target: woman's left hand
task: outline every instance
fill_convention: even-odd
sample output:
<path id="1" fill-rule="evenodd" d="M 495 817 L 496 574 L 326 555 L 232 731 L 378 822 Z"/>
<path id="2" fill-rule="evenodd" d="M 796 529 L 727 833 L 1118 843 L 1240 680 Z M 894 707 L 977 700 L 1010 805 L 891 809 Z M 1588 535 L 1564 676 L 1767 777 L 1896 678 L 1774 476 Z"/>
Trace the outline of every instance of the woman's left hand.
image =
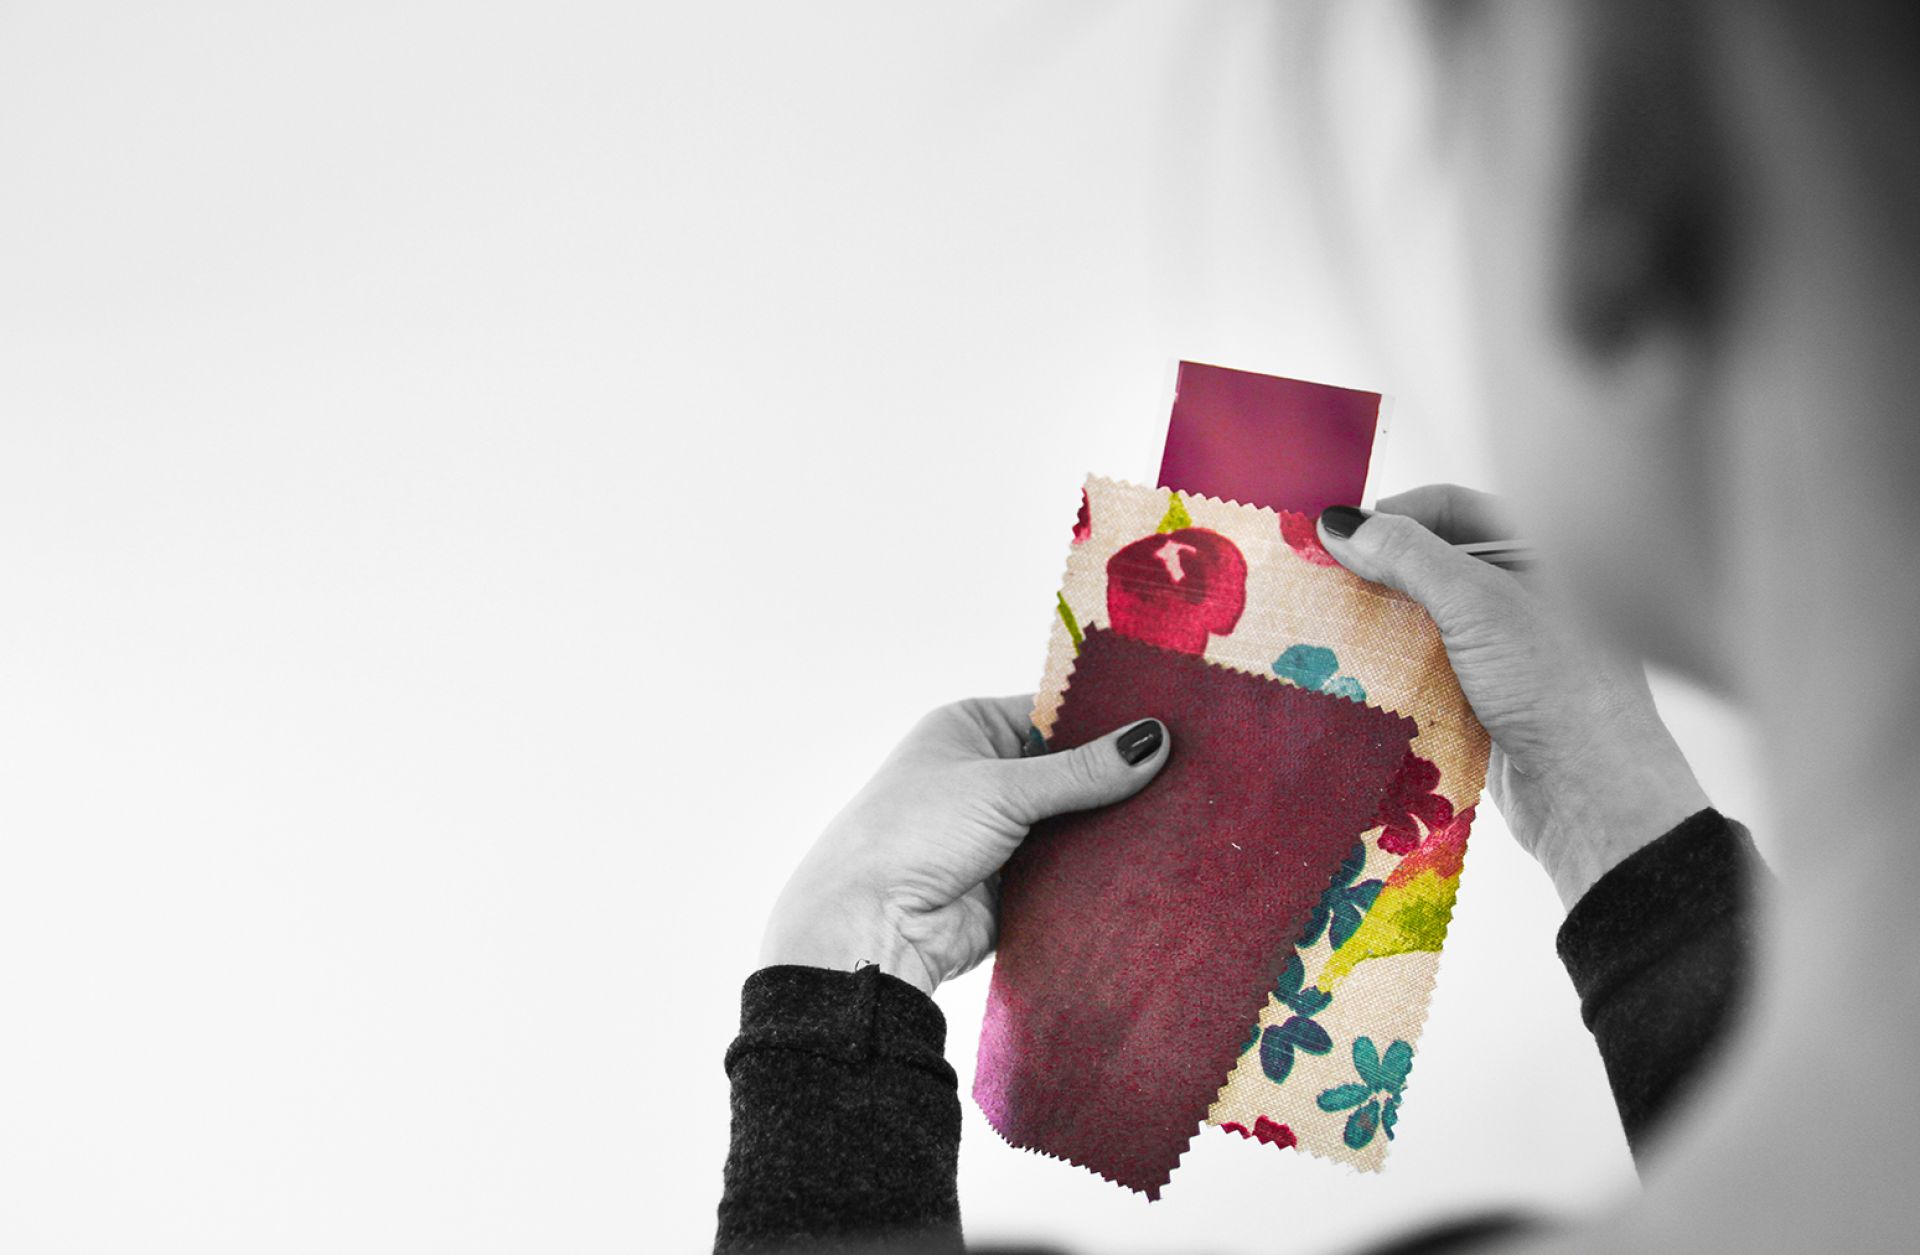
<path id="1" fill-rule="evenodd" d="M 929 993 L 941 982 L 977 966 L 994 948 L 998 914 L 997 874 L 1035 822 L 1051 816 L 1121 801 L 1144 787 L 1166 762 L 1169 746 L 1164 724 L 1148 718 L 1073 749 L 1024 759 L 1032 697 L 962 700 L 925 716 L 807 853 L 778 899 L 763 939 L 762 965 L 795 964 L 849 970 L 866 960 Z"/>

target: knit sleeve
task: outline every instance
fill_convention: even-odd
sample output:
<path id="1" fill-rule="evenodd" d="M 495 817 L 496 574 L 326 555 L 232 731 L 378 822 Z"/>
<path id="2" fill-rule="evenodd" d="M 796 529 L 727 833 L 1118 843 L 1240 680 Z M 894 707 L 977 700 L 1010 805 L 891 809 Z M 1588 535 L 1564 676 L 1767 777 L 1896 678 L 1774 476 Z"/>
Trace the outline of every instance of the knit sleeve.
<path id="1" fill-rule="evenodd" d="M 741 1029 L 724 1060 L 731 1083 L 731 1134 L 715 1253 L 839 1249 L 858 1245 L 917 1252 L 958 1252 L 962 1249 L 956 1181 L 961 1116 L 955 1072 L 943 1057 L 946 1024 L 940 1010 L 923 992 L 870 966 L 854 973 L 783 965 L 755 972 L 743 986 Z"/>
<path id="2" fill-rule="evenodd" d="M 1558 934 L 1558 951 L 1580 996 L 1583 1018 L 1596 1039 L 1630 1146 L 1637 1160 L 1714 1058 L 1717 1045 L 1737 1020 L 1749 982 L 1755 927 L 1755 898 L 1766 871 L 1745 828 L 1709 808 L 1695 814 L 1609 871 L 1574 905 Z"/>

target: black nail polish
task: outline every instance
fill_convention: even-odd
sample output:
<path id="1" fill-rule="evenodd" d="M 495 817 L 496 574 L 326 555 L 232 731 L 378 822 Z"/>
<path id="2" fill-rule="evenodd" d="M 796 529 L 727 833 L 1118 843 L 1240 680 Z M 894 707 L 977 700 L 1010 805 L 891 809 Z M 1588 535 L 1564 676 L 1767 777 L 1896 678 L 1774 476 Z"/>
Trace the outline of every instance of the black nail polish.
<path id="1" fill-rule="evenodd" d="M 1121 756 L 1130 766 L 1138 765 L 1153 755 L 1163 742 L 1163 727 L 1156 719 L 1148 719 L 1135 724 L 1118 738 L 1116 745 Z"/>
<path id="2" fill-rule="evenodd" d="M 1351 506 L 1337 505 L 1328 507 L 1321 512 L 1320 520 L 1327 533 L 1339 538 L 1349 538 L 1370 517 L 1370 513 Z"/>

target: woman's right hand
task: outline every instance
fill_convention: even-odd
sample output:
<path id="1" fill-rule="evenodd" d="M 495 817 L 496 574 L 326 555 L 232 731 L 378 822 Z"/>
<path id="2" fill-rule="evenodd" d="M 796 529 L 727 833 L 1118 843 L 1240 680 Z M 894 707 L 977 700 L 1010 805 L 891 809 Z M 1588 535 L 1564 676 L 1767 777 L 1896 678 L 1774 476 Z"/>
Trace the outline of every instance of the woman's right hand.
<path id="1" fill-rule="evenodd" d="M 1371 514 L 1339 506 L 1321 515 L 1319 532 L 1326 549 L 1352 572 L 1413 596 L 1435 620 L 1464 694 L 1494 743 L 1488 778 L 1493 800 L 1521 845 L 1543 865 L 1569 909 L 1608 869 L 1710 803 L 1655 708 L 1642 668 L 1591 641 L 1517 577 L 1452 548 L 1457 543 L 1511 538 L 1494 497 L 1451 485 L 1430 485 L 1382 499 Z"/>

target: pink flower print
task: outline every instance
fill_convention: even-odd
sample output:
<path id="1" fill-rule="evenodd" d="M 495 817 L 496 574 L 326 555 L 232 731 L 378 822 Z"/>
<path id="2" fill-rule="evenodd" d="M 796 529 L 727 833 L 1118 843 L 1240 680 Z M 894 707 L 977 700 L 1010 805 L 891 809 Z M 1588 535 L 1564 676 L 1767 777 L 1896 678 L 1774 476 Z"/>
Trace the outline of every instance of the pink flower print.
<path id="1" fill-rule="evenodd" d="M 1386 826 L 1377 841 L 1381 849 L 1394 854 L 1406 854 L 1420 844 L 1423 836 L 1421 825 L 1430 833 L 1449 823 L 1454 817 L 1453 804 L 1435 790 L 1442 774 L 1434 763 L 1409 752 L 1381 802 L 1375 821 Z"/>
<path id="2" fill-rule="evenodd" d="M 1077 546 L 1091 537 L 1090 504 L 1087 492 L 1083 488 L 1081 501 L 1072 535 L 1072 543 Z"/>
<path id="3" fill-rule="evenodd" d="M 1264 1115 L 1259 1115 L 1252 1131 L 1237 1122 L 1227 1122 L 1220 1125 L 1224 1130 L 1238 1133 L 1243 1137 L 1256 1139 L 1261 1142 L 1284 1148 L 1297 1146 L 1297 1137 L 1288 1125 L 1276 1122 Z"/>
<path id="4" fill-rule="evenodd" d="M 1244 610 L 1247 567 L 1241 551 L 1227 538 L 1208 529 L 1188 527 L 1146 536 L 1117 551 L 1107 563 L 1107 609 L 1112 628 L 1122 635 L 1191 655 L 1203 655 L 1210 635 L 1225 635 L 1232 630 Z"/>
<path id="5" fill-rule="evenodd" d="M 1430 833 L 1418 847 L 1406 854 L 1389 875 L 1385 887 L 1390 891 L 1406 884 L 1423 871 L 1430 871 L 1443 880 L 1457 878 L 1461 873 L 1467 840 L 1476 811 L 1476 807 L 1468 807 L 1457 814 L 1449 821 Z"/>
<path id="6" fill-rule="evenodd" d="M 1323 546 L 1317 534 L 1315 518 L 1302 513 L 1282 510 L 1280 514 L 1280 530 L 1284 541 L 1297 555 L 1312 564 L 1322 566 L 1339 566 L 1338 562 Z"/>

